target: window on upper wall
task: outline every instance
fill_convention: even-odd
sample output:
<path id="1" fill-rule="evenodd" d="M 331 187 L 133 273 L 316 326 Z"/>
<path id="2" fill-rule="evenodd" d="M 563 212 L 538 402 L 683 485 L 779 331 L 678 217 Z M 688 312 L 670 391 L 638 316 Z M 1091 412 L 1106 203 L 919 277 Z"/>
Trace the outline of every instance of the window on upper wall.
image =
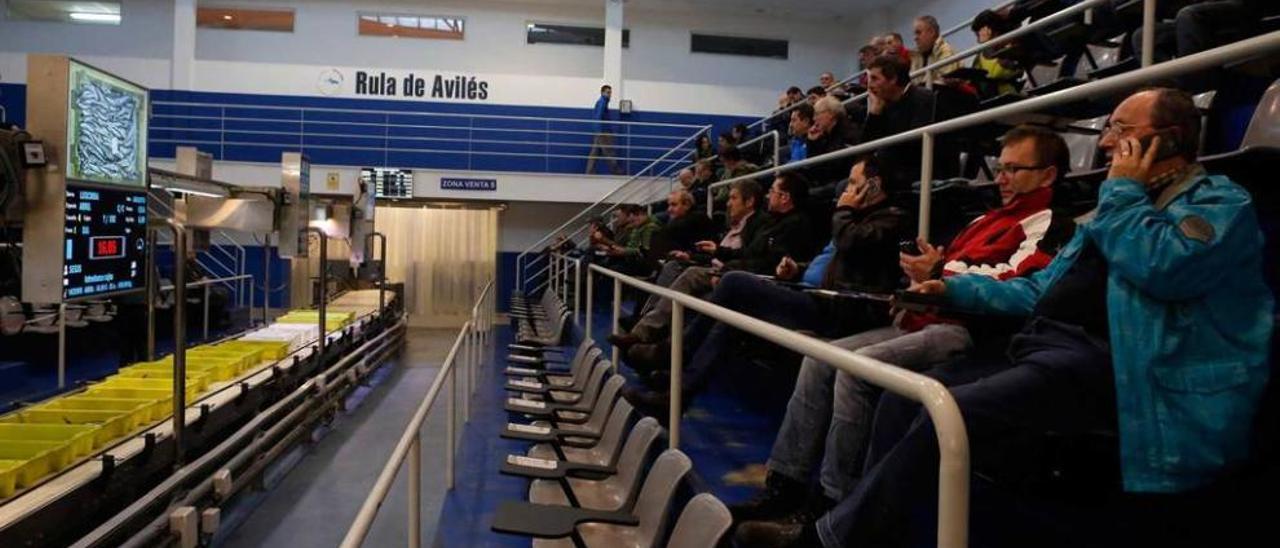
<path id="1" fill-rule="evenodd" d="M 771 58 L 778 59 L 788 59 L 789 42 L 784 40 L 723 36 L 693 33 L 691 41 L 691 51 L 695 53 L 707 53 Z"/>
<path id="2" fill-rule="evenodd" d="M 465 19 L 461 17 L 447 16 L 426 16 L 372 13 L 359 13 L 358 18 L 358 31 L 360 35 L 375 36 L 405 37 L 427 39 L 464 40 L 465 35 Z"/>
<path id="3" fill-rule="evenodd" d="M 581 45 L 603 47 L 605 40 L 605 29 L 598 27 L 590 27 L 567 25 L 535 23 L 527 23 L 527 44 L 534 44 L 544 43 L 553 44 Z M 622 48 L 629 48 L 629 29 L 623 29 L 622 36 Z"/>
<path id="4" fill-rule="evenodd" d="M 45 0 L 7 0 L 6 18 L 12 20 L 47 21 L 109 25 L 121 25 L 121 2 L 88 2 Z"/>
<path id="5" fill-rule="evenodd" d="M 224 6 L 208 6 L 202 5 L 197 7 L 197 27 L 202 28 L 288 32 L 294 32 L 295 15 L 293 9 L 275 8 L 247 8 Z"/>

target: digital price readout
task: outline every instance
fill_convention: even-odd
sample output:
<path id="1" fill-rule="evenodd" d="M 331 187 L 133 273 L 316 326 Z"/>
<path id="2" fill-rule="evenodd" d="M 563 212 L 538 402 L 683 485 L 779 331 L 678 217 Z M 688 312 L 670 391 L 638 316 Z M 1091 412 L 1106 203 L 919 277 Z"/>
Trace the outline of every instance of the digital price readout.
<path id="1" fill-rule="evenodd" d="M 413 198 L 413 170 L 381 168 L 363 168 L 361 176 L 367 188 L 374 188 L 375 198 L 401 198 L 408 199 Z"/>
<path id="2" fill-rule="evenodd" d="M 70 299 L 114 293 L 144 288 L 146 240 L 146 192 L 123 189 L 82 185 L 69 182 L 65 194 L 65 219 L 63 245 L 64 260 L 63 273 L 63 299 Z"/>

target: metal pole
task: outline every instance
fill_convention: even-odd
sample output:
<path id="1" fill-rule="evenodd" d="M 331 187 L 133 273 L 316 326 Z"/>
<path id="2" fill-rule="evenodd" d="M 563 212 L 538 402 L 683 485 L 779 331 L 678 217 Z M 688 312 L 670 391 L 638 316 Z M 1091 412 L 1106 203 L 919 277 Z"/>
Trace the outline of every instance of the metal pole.
<path id="1" fill-rule="evenodd" d="M 580 323 L 582 319 L 580 314 L 581 280 L 581 259 L 575 259 L 574 264 L 574 321 Z"/>
<path id="2" fill-rule="evenodd" d="M 408 526 L 409 546 L 413 548 L 420 548 L 421 544 L 421 444 L 421 435 L 417 434 L 410 448 L 409 458 L 410 460 L 409 489 L 409 522 Z"/>
<path id="3" fill-rule="evenodd" d="M 155 271 L 154 258 L 156 242 L 154 231 L 148 231 L 146 239 L 147 255 L 144 263 L 147 271 L 145 276 L 146 290 L 146 354 L 148 362 L 156 359 L 155 353 L 156 339 L 155 313 L 158 290 L 158 279 Z"/>
<path id="4" fill-rule="evenodd" d="M 385 307 L 386 261 L 386 237 L 382 233 L 374 231 L 366 235 L 365 244 L 366 260 L 374 265 L 374 261 L 368 258 L 374 255 L 373 248 L 373 238 L 378 237 L 380 244 L 380 251 L 377 262 L 378 268 L 379 308 L 378 306 L 379 317 L 383 314 Z"/>
<path id="5" fill-rule="evenodd" d="M 931 194 L 932 190 L 934 138 L 933 134 L 925 132 L 922 136 L 921 179 L 920 201 L 919 206 L 918 233 L 919 237 L 928 240 L 930 233 Z"/>
<path id="6" fill-rule="evenodd" d="M 616 276 L 613 280 L 613 299 L 611 333 L 615 334 L 619 334 L 622 286 L 621 282 Z M 612 364 L 613 372 L 616 372 L 619 366 L 619 349 L 615 344 L 612 348 Z"/>
<path id="7" fill-rule="evenodd" d="M 516 270 L 516 288 L 523 293 L 526 289 L 526 285 L 523 267 L 523 263 L 524 259 L 523 255 L 517 256 L 515 268 Z"/>
<path id="8" fill-rule="evenodd" d="M 209 302 L 210 292 L 210 284 L 205 282 L 203 290 L 203 336 L 202 341 L 209 341 L 209 318 L 210 306 Z"/>
<path id="9" fill-rule="evenodd" d="M 58 336 L 58 368 L 57 372 L 58 382 L 58 389 L 64 389 L 66 384 L 66 303 L 59 303 Z"/>
<path id="10" fill-rule="evenodd" d="M 263 324 L 266 325 L 270 323 L 269 312 L 269 305 L 270 297 L 272 292 L 270 284 L 271 258 L 271 234 L 267 232 L 264 236 L 263 259 L 264 300 L 262 308 L 263 320 Z"/>
<path id="11" fill-rule="evenodd" d="M 186 391 L 185 381 L 186 369 L 185 364 L 186 342 L 186 255 L 187 251 L 184 226 L 169 218 L 166 222 L 174 237 L 174 274 L 175 278 L 174 289 L 173 326 L 174 334 L 173 373 L 173 405 L 172 426 L 175 455 L 175 468 L 179 468 L 184 464 L 185 450 L 185 425 Z"/>
<path id="12" fill-rule="evenodd" d="M 249 323 L 251 328 L 253 324 L 252 317 L 252 312 L 254 307 L 253 303 L 256 296 L 256 288 L 251 275 L 249 275 L 247 279 L 249 291 L 248 292 L 248 301 Z"/>
<path id="13" fill-rule="evenodd" d="M 457 419 L 457 410 L 455 402 L 457 398 L 457 378 L 454 372 L 455 362 L 446 362 L 445 370 L 450 377 L 446 401 L 447 413 L 445 471 L 445 483 L 447 488 L 452 490 L 454 486 L 455 431 Z"/>
<path id="14" fill-rule="evenodd" d="M 460 334 L 463 339 L 461 361 L 461 373 L 462 395 L 461 399 L 462 413 L 464 423 L 469 422 L 470 416 L 470 402 L 467 396 L 470 392 L 469 386 L 470 378 L 469 370 L 471 363 L 472 347 L 470 343 L 470 328 L 465 326 Z"/>
<path id="15" fill-rule="evenodd" d="M 669 444 L 669 449 L 678 449 L 680 440 L 680 426 L 682 403 L 683 336 L 683 304 L 672 301 L 671 332 L 671 364 L 669 380 L 669 429 L 670 433 Z"/>
<path id="16" fill-rule="evenodd" d="M 589 267 L 586 274 L 586 283 L 587 287 L 586 308 L 585 338 L 589 340 L 591 339 L 593 317 L 594 295 L 593 273 Z"/>
<path id="17" fill-rule="evenodd" d="M 1143 0 L 1143 7 L 1142 35 L 1141 40 L 1142 47 L 1141 58 L 1141 67 L 1145 67 L 1149 66 L 1153 63 L 1154 55 L 1154 38 L 1156 11 L 1156 0 Z"/>
<path id="18" fill-rule="evenodd" d="M 316 227 L 308 227 L 304 230 L 316 234 L 319 241 L 320 253 L 319 261 L 320 265 L 318 302 L 317 306 L 318 312 L 319 337 L 318 348 L 320 362 L 323 363 L 327 341 L 326 315 L 328 274 L 327 267 L 327 235 L 320 229 Z"/>

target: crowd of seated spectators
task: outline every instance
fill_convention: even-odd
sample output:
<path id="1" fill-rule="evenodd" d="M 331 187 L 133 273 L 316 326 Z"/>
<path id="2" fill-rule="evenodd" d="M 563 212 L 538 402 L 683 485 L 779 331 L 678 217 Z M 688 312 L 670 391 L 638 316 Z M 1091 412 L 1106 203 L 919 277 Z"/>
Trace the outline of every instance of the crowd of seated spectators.
<path id="1" fill-rule="evenodd" d="M 770 155 L 739 145 L 753 138 L 744 125 L 722 135 L 715 156 L 699 154 L 666 201 L 668 225 L 658 229 L 640 207 L 623 205 L 609 236 L 602 226 L 592 230 L 592 247 L 618 269 L 784 328 L 815 335 L 857 354 L 932 377 L 951 389 L 968 431 L 973 477 L 1007 487 L 1034 484 L 1035 462 L 1051 435 L 1110 437 L 1104 466 L 1113 467 L 1122 503 L 1113 520 L 1096 526 L 1115 544 L 1211 545 L 1193 517 L 1209 509 L 1186 502 L 1249 457 L 1252 426 L 1269 378 L 1275 311 L 1272 291 L 1264 280 L 1263 235 L 1249 190 L 1201 164 L 1203 112 L 1182 86 L 1194 76 L 1132 93 L 1113 107 L 1096 143 L 1108 166 L 1089 186 L 1086 209 L 1066 198 L 1074 151 L 1056 126 L 1022 124 L 1006 128 L 995 142 L 988 208 L 934 239 L 914 238 L 922 150 L 918 138 L 774 174 L 766 192 L 754 174 Z M 767 464 L 766 488 L 756 499 L 733 507 L 738 546 L 910 546 L 933 541 L 938 483 L 937 433 L 922 406 L 811 357 L 803 359 Z M 1020 56 L 988 51 L 933 71 L 931 83 L 912 73 L 955 55 L 932 16 L 914 20 L 915 50 L 908 50 L 896 33 L 876 37 L 860 51 L 860 77 L 841 82 L 829 71 L 809 93 L 792 86 L 769 122 L 786 130 L 781 163 L 802 161 L 915 129 L 981 108 L 978 101 L 956 100 L 956 94 L 984 100 L 1021 92 L 1027 68 Z M 726 324 L 686 311 L 683 333 L 671 333 L 671 302 L 650 295 L 609 339 L 642 382 L 622 392 L 638 409 L 666 421 L 672 337 L 682 337 L 682 405 L 689 406 L 720 371 L 740 366 L 739 346 L 748 338 Z M 1157 43 L 1157 60 L 1236 40 L 1261 27 L 1252 23 L 1204 37 L 1205 22 L 1269 16 L 1275 9 L 1259 1 L 1184 2 L 1170 11 Z M 1024 1 L 978 14 L 969 26 L 981 45 L 1011 31 L 1022 21 L 1047 15 Z M 935 181 L 962 173 L 958 150 L 942 136 L 935 148 Z M 704 200 L 713 200 L 718 215 L 706 217 Z M 1048 545 L 1037 537 L 1010 545 Z"/>

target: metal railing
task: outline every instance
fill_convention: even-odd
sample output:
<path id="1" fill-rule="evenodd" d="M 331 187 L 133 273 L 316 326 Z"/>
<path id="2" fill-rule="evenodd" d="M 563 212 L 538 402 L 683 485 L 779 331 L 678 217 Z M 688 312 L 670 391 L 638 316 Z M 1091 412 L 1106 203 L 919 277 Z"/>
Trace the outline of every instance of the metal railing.
<path id="1" fill-rule="evenodd" d="M 448 383 L 446 403 L 447 429 L 445 444 L 445 484 L 450 491 L 454 486 L 458 406 L 456 400 L 461 400 L 463 419 L 470 420 L 470 401 L 476 390 L 482 353 L 491 343 L 491 333 L 495 317 L 495 300 L 494 281 L 490 280 L 484 287 L 472 310 L 471 318 L 461 329 L 433 382 L 409 423 L 340 545 L 344 548 L 354 548 L 362 545 L 372 526 L 378 511 L 388 495 L 401 468 L 409 460 L 408 495 L 408 546 L 415 548 L 421 546 L 421 483 L 422 439 L 421 430 L 446 382 Z M 462 379 L 462 396 L 458 396 L 459 374 Z"/>
<path id="2" fill-rule="evenodd" d="M 254 149 L 291 149 L 309 154 L 317 163 L 342 163 L 327 161 L 326 157 L 358 156 L 363 165 L 380 162 L 385 167 L 425 168 L 438 167 L 557 173 L 582 173 L 599 135 L 608 134 L 611 142 L 595 158 L 597 162 L 616 163 L 624 174 L 634 174 L 633 165 L 649 162 L 703 126 L 684 124 L 546 117 L 510 116 L 393 110 L 282 106 L 265 104 L 213 103 L 155 100 L 150 143 L 197 147 L 222 160 L 258 159 Z"/>
<path id="3" fill-rule="evenodd" d="M 1280 50 L 1280 30 L 1263 35 L 1222 46 L 1184 57 L 1149 66 L 1055 92 L 940 122 L 802 160 L 715 183 L 709 187 L 709 191 L 739 181 L 795 170 L 838 159 L 848 158 L 889 146 L 918 139 L 922 141 L 920 205 L 919 210 L 919 235 L 927 239 L 929 235 L 929 216 L 931 205 L 934 139 L 937 135 L 984 124 L 1015 115 L 1028 113 L 1084 99 L 1124 92 L 1158 81 L 1217 66 L 1262 55 Z"/>
<path id="4" fill-rule="evenodd" d="M 947 388 L 934 379 L 879 361 L 720 306 L 595 265 L 588 266 L 585 281 L 578 282 L 581 260 L 556 254 L 551 258 L 552 264 L 577 265 L 575 269 L 559 267 L 550 282 L 549 291 L 566 291 L 569 286 L 569 272 L 573 272 L 574 284 L 585 283 L 587 287 L 585 330 L 585 338 L 591 339 L 592 324 L 594 275 L 599 274 L 613 279 L 612 332 L 619 333 L 622 288 L 623 284 L 671 301 L 671 338 L 670 371 L 669 448 L 678 448 L 681 441 L 683 345 L 682 339 L 684 310 L 688 309 L 832 366 L 868 382 L 921 403 L 935 425 L 940 450 L 937 546 L 948 548 L 964 548 L 967 544 L 969 496 L 969 451 L 967 434 L 959 409 Z M 619 350 L 613 346 L 613 362 L 616 367 Z"/>
<path id="5" fill-rule="evenodd" d="M 630 197 L 637 195 L 637 189 L 648 191 L 645 185 L 666 174 L 686 158 L 692 155 L 693 151 L 687 152 L 674 162 L 668 161 L 667 167 L 661 172 L 654 171 L 672 154 L 695 142 L 700 135 L 709 134 L 713 126 L 707 125 L 675 146 L 617 187 L 603 196 L 523 250 L 516 258 L 516 287 L 523 289 L 527 278 L 526 271 L 543 258 L 544 254 L 539 254 L 526 264 L 525 257 L 534 250 L 546 244 L 559 233 L 579 222 L 596 208 L 612 199 L 612 204 L 598 214 L 605 214 Z M 649 179 L 643 177 L 644 172 L 659 173 Z M 575 233 L 583 230 L 580 226 Z"/>

